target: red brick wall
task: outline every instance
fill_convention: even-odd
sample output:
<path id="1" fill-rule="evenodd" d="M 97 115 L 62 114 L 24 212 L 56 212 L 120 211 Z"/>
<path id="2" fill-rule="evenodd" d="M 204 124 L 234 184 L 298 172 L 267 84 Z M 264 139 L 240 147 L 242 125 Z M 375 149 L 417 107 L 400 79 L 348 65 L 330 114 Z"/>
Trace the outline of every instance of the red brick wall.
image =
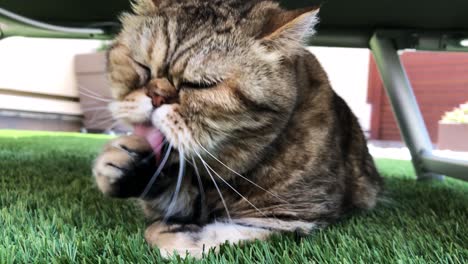
<path id="1" fill-rule="evenodd" d="M 432 141 L 436 144 L 437 138 L 437 124 L 444 112 L 451 110 L 460 104 L 468 101 L 468 53 L 428 52 L 405 52 L 401 57 L 403 63 L 406 69 L 424 119 Z M 382 82 L 373 58 L 371 56 L 369 80 L 368 99 L 372 106 L 371 127 L 371 138 L 385 140 L 401 140 L 400 134 L 394 118 L 390 104 L 384 90 Z"/>

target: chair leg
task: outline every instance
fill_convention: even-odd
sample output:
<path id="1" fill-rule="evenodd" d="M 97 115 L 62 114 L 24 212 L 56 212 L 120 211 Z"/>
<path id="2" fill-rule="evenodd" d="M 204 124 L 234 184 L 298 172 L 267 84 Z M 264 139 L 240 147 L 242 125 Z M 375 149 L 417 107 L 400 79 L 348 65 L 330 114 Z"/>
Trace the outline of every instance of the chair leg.
<path id="1" fill-rule="evenodd" d="M 412 161 L 416 171 L 418 179 L 443 179 L 443 176 L 429 171 L 425 168 L 423 161 L 423 155 L 426 153 L 432 153 L 433 147 L 411 85 L 393 42 L 392 39 L 379 36 L 380 35 L 376 34 L 371 38 L 370 46 L 384 83 L 385 89 L 390 101 L 402 136 L 412 156 Z"/>

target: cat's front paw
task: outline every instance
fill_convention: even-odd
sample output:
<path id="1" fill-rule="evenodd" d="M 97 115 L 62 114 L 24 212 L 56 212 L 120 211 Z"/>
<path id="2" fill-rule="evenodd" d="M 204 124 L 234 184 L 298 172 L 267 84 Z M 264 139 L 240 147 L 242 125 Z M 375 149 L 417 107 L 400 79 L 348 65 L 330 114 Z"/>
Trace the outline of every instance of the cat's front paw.
<path id="1" fill-rule="evenodd" d="M 208 252 L 209 248 L 205 248 L 204 244 L 197 243 L 197 241 L 201 227 L 194 225 L 181 225 L 173 224 L 169 225 L 159 222 L 155 222 L 146 229 L 145 234 L 145 239 L 150 246 L 156 247 L 160 250 L 160 254 L 163 258 L 168 259 L 178 255 L 183 259 L 189 255 L 197 259 L 201 259 L 204 253 Z"/>
<path id="2" fill-rule="evenodd" d="M 137 136 L 123 136 L 109 142 L 104 148 L 102 152 L 97 158 L 94 163 L 93 172 L 98 188 L 105 194 L 114 197 L 122 198 L 137 197 L 141 194 L 148 183 L 150 178 L 153 173 L 156 166 L 156 161 L 151 147 L 145 138 Z"/>

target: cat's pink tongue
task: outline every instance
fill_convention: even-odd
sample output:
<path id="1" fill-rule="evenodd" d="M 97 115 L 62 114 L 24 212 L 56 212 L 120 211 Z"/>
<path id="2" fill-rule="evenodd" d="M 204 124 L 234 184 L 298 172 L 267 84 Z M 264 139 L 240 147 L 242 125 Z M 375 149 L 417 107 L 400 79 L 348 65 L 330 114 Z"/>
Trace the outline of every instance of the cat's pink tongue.
<path id="1" fill-rule="evenodd" d="M 155 154 L 156 159 L 159 164 L 161 157 L 161 151 L 163 146 L 164 136 L 158 129 L 152 126 L 146 125 L 135 125 L 134 128 L 134 134 L 142 137 L 145 137 L 151 146 Z"/>

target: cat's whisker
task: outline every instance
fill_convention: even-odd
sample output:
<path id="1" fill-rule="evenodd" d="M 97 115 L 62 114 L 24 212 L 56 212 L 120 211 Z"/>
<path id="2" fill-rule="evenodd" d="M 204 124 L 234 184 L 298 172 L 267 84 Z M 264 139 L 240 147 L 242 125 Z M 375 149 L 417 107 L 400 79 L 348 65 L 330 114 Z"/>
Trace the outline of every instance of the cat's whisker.
<path id="1" fill-rule="evenodd" d="M 105 133 L 107 133 L 111 132 L 112 129 L 116 127 L 116 126 L 120 124 L 122 125 L 122 120 L 118 119 L 112 124 L 112 125 L 105 129 Z"/>
<path id="2" fill-rule="evenodd" d="M 106 105 L 107 108 L 109 104 L 108 102 L 107 104 L 100 101 L 92 101 L 88 102 L 80 100 L 80 102 L 81 106 L 90 107 L 102 106 L 103 104 Z"/>
<path id="3" fill-rule="evenodd" d="M 128 114 L 122 114 L 114 115 L 107 113 L 106 112 L 103 117 L 102 115 L 103 114 L 97 113 L 96 117 L 100 117 L 95 119 L 99 119 L 100 118 L 105 120 L 106 121 L 110 121 L 117 120 L 119 119 L 128 117 Z"/>
<path id="4" fill-rule="evenodd" d="M 94 111 L 103 110 L 108 110 L 108 107 L 106 106 L 102 106 L 100 107 L 94 107 L 86 108 L 82 108 L 82 112 L 86 113 Z M 101 111 L 100 113 L 102 113 Z"/>
<path id="5" fill-rule="evenodd" d="M 243 195 L 236 189 L 223 178 L 208 164 L 202 160 L 202 163 L 209 169 L 223 182 L 229 187 L 236 193 L 244 200 L 249 204 L 263 216 L 267 218 L 269 217 L 264 213 L 251 202 Z"/>
<path id="6" fill-rule="evenodd" d="M 203 150 L 210 156 L 226 168 L 238 176 L 262 190 L 273 196 L 283 202 L 289 204 L 289 202 L 285 200 L 276 194 L 262 187 L 251 180 L 232 169 L 228 166 L 222 162 L 199 143 L 197 143 L 202 150 Z"/>
<path id="7" fill-rule="evenodd" d="M 111 102 L 114 100 L 110 99 L 103 98 L 90 94 L 89 94 L 85 92 L 80 90 L 79 93 L 83 95 L 92 99 L 93 99 L 104 102 Z"/>
<path id="8" fill-rule="evenodd" d="M 148 162 L 148 161 L 156 156 L 156 153 L 154 151 L 149 154 L 149 155 L 145 157 L 140 161 L 136 164 L 136 166 L 140 165 L 140 164 Z M 167 142 L 167 140 L 165 140 L 154 149 L 158 149 L 165 145 Z"/>
<path id="9" fill-rule="evenodd" d="M 105 125 L 114 120 L 112 117 L 113 116 L 109 116 L 103 115 L 105 116 L 97 115 L 93 118 L 87 122 L 92 125 L 97 127 L 100 126 Z"/>
<path id="10" fill-rule="evenodd" d="M 93 127 L 98 127 L 104 125 L 105 125 L 110 122 L 120 122 L 122 121 L 118 119 L 122 119 L 128 117 L 128 115 L 126 114 L 119 114 L 121 115 L 107 116 L 109 117 L 104 116 L 104 119 L 101 121 L 95 123 L 91 123 L 93 122 L 93 120 L 88 121 L 92 124 Z"/>
<path id="11" fill-rule="evenodd" d="M 102 95 L 97 92 L 87 88 L 85 86 L 78 83 L 77 86 L 79 89 L 84 90 L 90 93 L 91 94 L 93 94 L 97 96 L 101 96 Z"/>
<path id="12" fill-rule="evenodd" d="M 182 148 L 178 150 L 179 152 L 179 169 L 177 181 L 175 190 L 172 199 L 164 217 L 163 222 L 165 223 L 172 214 L 178 198 L 180 191 L 182 183 L 183 178 L 185 174 L 185 157 L 184 153 L 183 148 Z"/>
<path id="13" fill-rule="evenodd" d="M 97 120 L 98 119 L 104 119 L 102 118 L 108 119 L 112 119 L 112 113 L 103 111 L 95 111 L 93 115 L 89 120 L 89 122 L 93 122 Z"/>
<path id="14" fill-rule="evenodd" d="M 196 151 L 194 150 L 202 163 L 203 164 L 215 187 L 225 208 L 227 215 L 228 218 L 231 223 L 233 222 L 228 208 L 223 196 L 215 180 L 210 171 L 206 166 L 204 161 L 200 154 Z"/>
<path id="15" fill-rule="evenodd" d="M 112 114 L 111 118 L 114 120 L 117 120 L 122 121 L 122 119 L 128 118 L 130 115 L 126 113 L 122 113 L 118 114 Z"/>
<path id="16" fill-rule="evenodd" d="M 139 164 L 147 162 L 148 160 L 155 157 L 156 155 L 155 151 L 151 152 L 151 154 L 141 160 L 137 165 L 139 165 Z M 165 138 L 162 143 L 158 145 L 155 149 L 159 149 L 163 147 L 167 142 L 167 141 Z"/>
<path id="17" fill-rule="evenodd" d="M 90 94 L 104 99 L 111 99 L 113 98 L 105 97 L 105 96 L 94 91 L 83 86 L 78 84 L 78 88 L 85 91 Z"/>
<path id="18" fill-rule="evenodd" d="M 90 123 L 99 121 L 104 120 L 113 119 L 112 114 L 107 112 L 97 112 L 87 121 Z"/>
<path id="19" fill-rule="evenodd" d="M 109 118 L 95 123 L 92 123 L 92 127 L 98 127 L 111 123 L 109 122 L 114 122 L 114 118 L 113 120 L 110 116 Z"/>
<path id="20" fill-rule="evenodd" d="M 108 133 L 119 124 L 119 121 L 118 120 L 114 122 L 109 126 L 105 129 L 104 128 L 104 133 Z"/>
<path id="21" fill-rule="evenodd" d="M 172 150 L 173 145 L 170 143 L 163 159 L 155 172 L 149 182 L 140 196 L 140 199 L 145 199 L 148 194 L 156 180 L 158 178 L 167 162 L 169 158 L 170 154 Z"/>
<path id="22" fill-rule="evenodd" d="M 89 123 L 99 122 L 102 120 L 112 119 L 112 114 L 108 112 L 102 111 L 98 111 L 93 113 L 92 112 L 92 116 L 88 118 L 87 118 L 86 122 Z M 83 113 L 86 115 L 86 112 Z"/>
<path id="23" fill-rule="evenodd" d="M 193 164 L 191 165 L 194 167 L 195 173 L 197 177 L 199 188 L 201 201 L 203 205 L 204 204 L 206 200 L 205 195 L 205 193 L 201 177 L 199 173 L 199 171 L 193 156 L 191 158 Z"/>

